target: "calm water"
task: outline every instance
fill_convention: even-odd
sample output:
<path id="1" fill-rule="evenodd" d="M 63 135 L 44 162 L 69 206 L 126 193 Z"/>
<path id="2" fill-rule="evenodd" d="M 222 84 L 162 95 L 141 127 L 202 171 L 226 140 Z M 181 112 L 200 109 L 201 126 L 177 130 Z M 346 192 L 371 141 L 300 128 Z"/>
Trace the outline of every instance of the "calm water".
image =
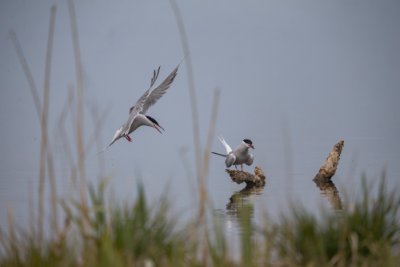
<path id="1" fill-rule="evenodd" d="M 277 220 L 281 214 L 288 214 L 291 204 L 295 203 L 303 205 L 307 210 L 318 215 L 321 210 L 334 210 L 351 203 L 360 193 L 360 186 L 361 176 L 365 173 L 368 181 L 377 185 L 384 171 L 390 188 L 399 187 L 400 167 L 394 163 L 399 158 L 395 151 L 390 151 L 390 147 L 384 147 L 382 141 L 377 140 L 360 140 L 346 141 L 337 173 L 334 177 L 332 186 L 325 188 L 321 188 L 311 180 L 314 176 L 330 151 L 333 145 L 319 144 L 325 151 L 309 151 L 297 159 L 295 152 L 291 159 L 285 162 L 292 161 L 292 166 L 276 166 L 268 162 L 264 164 L 255 163 L 263 168 L 266 174 L 266 187 L 255 190 L 243 190 L 244 185 L 237 185 L 231 181 L 224 168 L 224 162 L 218 157 L 211 157 L 210 174 L 207 181 L 210 204 L 209 209 L 213 215 L 221 219 L 229 236 L 236 236 L 240 231 L 238 215 L 242 207 L 250 207 L 253 224 L 260 224 L 264 222 L 267 214 L 270 219 Z M 139 181 L 144 184 L 147 196 L 153 202 L 160 198 L 163 193 L 168 192 L 173 206 L 172 211 L 184 220 L 196 214 L 197 204 L 197 185 L 194 179 L 183 175 L 179 176 L 173 173 L 161 175 L 156 179 L 148 174 L 141 168 L 136 167 L 137 172 L 122 178 L 111 172 L 116 170 L 104 171 L 112 176 L 109 183 L 108 195 L 119 202 L 132 202 L 136 195 L 136 186 Z M 26 227 L 31 220 L 32 208 L 34 212 L 37 199 L 37 171 L 34 167 L 32 170 L 2 169 L 2 177 L 7 177 L 8 184 L 0 187 L 1 219 L 1 224 L 3 228 L 7 227 L 7 209 L 12 208 L 15 222 L 21 226 Z M 60 199 L 70 199 L 78 196 L 72 180 L 68 178 L 69 171 L 60 167 L 60 177 L 65 176 L 57 180 Z M 253 152 L 257 156 L 263 152 L 256 148 Z M 96 175 L 99 171 L 89 169 L 89 173 Z M 90 179 L 91 184 L 96 182 L 98 178 Z M 185 169 L 184 165 L 175 167 L 181 170 Z M 49 203 L 50 198 L 47 194 L 45 202 Z M 244 168 L 250 172 L 254 166 Z M 88 167 L 93 163 L 89 161 Z M 106 154 L 106 158 L 111 156 Z"/>

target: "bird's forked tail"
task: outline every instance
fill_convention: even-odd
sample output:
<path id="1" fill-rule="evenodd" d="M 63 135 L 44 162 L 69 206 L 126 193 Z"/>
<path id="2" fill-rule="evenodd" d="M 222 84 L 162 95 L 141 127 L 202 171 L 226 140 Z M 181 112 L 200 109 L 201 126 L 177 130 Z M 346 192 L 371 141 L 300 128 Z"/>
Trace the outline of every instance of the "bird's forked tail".
<path id="1" fill-rule="evenodd" d="M 219 156 L 226 157 L 227 155 L 215 152 L 211 152 L 211 153 Z"/>

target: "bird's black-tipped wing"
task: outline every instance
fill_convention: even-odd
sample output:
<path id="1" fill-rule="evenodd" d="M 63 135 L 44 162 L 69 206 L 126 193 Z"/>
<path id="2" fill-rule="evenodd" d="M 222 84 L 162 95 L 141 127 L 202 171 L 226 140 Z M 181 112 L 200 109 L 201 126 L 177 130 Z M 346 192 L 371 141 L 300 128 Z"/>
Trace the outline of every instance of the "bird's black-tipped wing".
<path id="1" fill-rule="evenodd" d="M 153 75 L 151 79 L 151 82 L 149 88 L 150 90 L 152 87 L 155 83 L 158 77 L 160 70 L 160 65 L 157 70 L 153 70 Z M 129 110 L 129 115 L 135 107 L 136 106 L 132 106 Z"/>
<path id="2" fill-rule="evenodd" d="M 141 113 L 145 114 L 149 108 L 151 106 L 155 104 L 166 92 L 170 87 L 176 76 L 179 66 L 179 64 L 164 80 L 160 85 L 151 91 L 144 104 Z M 158 71 L 156 76 L 157 77 L 158 75 Z M 153 82 L 153 78 L 152 80 L 152 84 Z"/>
<path id="3" fill-rule="evenodd" d="M 157 70 L 158 71 L 154 70 L 153 71 L 153 78 L 152 76 L 151 80 L 150 88 L 153 86 L 158 77 L 160 69 L 160 65 Z"/>

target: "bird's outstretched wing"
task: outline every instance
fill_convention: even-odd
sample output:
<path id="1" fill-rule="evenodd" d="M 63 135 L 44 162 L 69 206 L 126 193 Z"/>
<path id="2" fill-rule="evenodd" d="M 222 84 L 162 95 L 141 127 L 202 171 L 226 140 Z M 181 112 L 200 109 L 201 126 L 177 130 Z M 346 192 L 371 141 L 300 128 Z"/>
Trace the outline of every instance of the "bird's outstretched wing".
<path id="1" fill-rule="evenodd" d="M 165 79 L 161 84 L 150 92 L 151 89 L 155 83 L 159 75 L 160 67 L 156 70 L 153 71 L 153 76 L 151 79 L 150 87 L 139 99 L 135 105 L 130 108 L 129 113 L 129 118 L 127 122 L 124 126 L 123 130 L 125 134 L 128 134 L 132 124 L 134 120 L 139 113 L 145 114 L 149 107 L 154 104 L 165 94 L 166 90 L 170 87 L 176 76 L 179 65 L 165 78 Z"/>
<path id="2" fill-rule="evenodd" d="M 153 70 L 153 77 L 151 79 L 150 87 L 148 88 L 150 88 L 154 85 L 156 80 L 157 80 L 159 73 L 160 69 L 160 65 L 157 70 Z"/>
<path id="3" fill-rule="evenodd" d="M 179 64 L 164 80 L 160 85 L 151 91 L 144 104 L 141 113 L 144 114 L 146 113 L 150 106 L 154 105 L 166 92 L 170 87 L 176 76 L 179 66 Z M 155 81 L 152 78 L 151 84 L 153 85 Z M 159 69 L 158 70 L 156 76 L 152 76 L 156 78 L 155 79 L 158 77 L 158 73 Z"/>
<path id="4" fill-rule="evenodd" d="M 222 136 L 218 136 L 218 138 L 225 148 L 226 152 L 226 154 L 230 154 L 228 153 L 232 152 L 232 148 L 229 146 Z"/>
<path id="5" fill-rule="evenodd" d="M 151 89 L 158 77 L 160 69 L 160 65 L 157 70 L 153 70 L 153 75 L 151 79 L 151 83 L 150 84 L 149 89 Z M 135 107 L 136 106 L 132 106 L 129 110 L 129 115 Z"/>

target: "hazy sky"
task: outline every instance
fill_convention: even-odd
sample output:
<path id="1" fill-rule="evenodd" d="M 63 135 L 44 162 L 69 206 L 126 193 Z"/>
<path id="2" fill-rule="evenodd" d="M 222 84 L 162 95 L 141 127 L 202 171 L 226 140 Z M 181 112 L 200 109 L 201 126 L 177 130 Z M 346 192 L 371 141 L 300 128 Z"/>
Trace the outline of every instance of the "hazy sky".
<path id="1" fill-rule="evenodd" d="M 207 131 L 214 88 L 219 87 L 221 92 L 217 129 L 234 148 L 244 137 L 252 139 L 255 145 L 255 164 L 263 166 L 272 177 L 284 177 L 287 173 L 287 164 L 292 162 L 291 172 L 309 175 L 316 171 L 331 148 L 340 138 L 346 141 L 338 178 L 343 184 L 349 175 L 359 176 L 363 171 L 376 175 L 384 169 L 397 181 L 399 177 L 400 123 L 398 103 L 400 99 L 400 1 L 353 0 L 336 1 L 177 1 L 181 10 L 189 40 L 199 105 L 201 136 L 204 144 Z M 56 3 L 57 11 L 50 90 L 50 127 L 51 143 L 60 170 L 68 170 L 60 141 L 63 137 L 57 130 L 57 122 L 66 99 L 68 86 L 76 83 L 67 1 L 23 1 L 13 0 L 0 3 L 0 126 L 0 186 L 1 214 L 5 214 L 5 202 L 16 203 L 14 194 L 22 194 L 25 198 L 30 185 L 36 186 L 40 139 L 40 128 L 27 82 L 9 37 L 10 28 L 17 34 L 38 87 L 42 93 L 50 6 Z M 160 81 L 184 58 L 175 19 L 168 1 L 76 1 L 76 7 L 84 77 L 86 113 L 86 130 L 90 133 L 93 127 L 89 109 L 95 107 L 101 111 L 109 108 L 102 131 L 97 134 L 106 145 L 115 131 L 128 118 L 128 109 L 147 88 L 153 69 L 161 65 Z M 192 126 L 185 64 L 185 60 L 170 90 L 148 113 L 157 119 L 166 130 L 163 136 L 149 128 L 142 128 L 133 134 L 133 142 L 119 141 L 105 154 L 107 171 L 114 179 L 116 191 L 129 194 L 137 181 L 133 177 L 141 176 L 158 195 L 169 182 L 172 189 L 178 184 L 189 191 L 181 193 L 190 198 L 195 184 L 185 178 L 185 165 L 193 172 Z M 212 157 L 209 185 L 211 193 L 218 187 L 236 188 L 225 178 L 223 160 Z M 182 162 L 182 151 L 187 151 L 190 165 Z M 222 151 L 223 147 L 215 139 L 213 150 Z M 92 150 L 88 162 L 95 162 L 97 151 Z M 68 132 L 72 125 L 68 119 L 66 126 Z M 90 174 L 98 174 L 97 170 L 89 169 Z M 64 179 L 61 184 L 69 185 Z"/>

